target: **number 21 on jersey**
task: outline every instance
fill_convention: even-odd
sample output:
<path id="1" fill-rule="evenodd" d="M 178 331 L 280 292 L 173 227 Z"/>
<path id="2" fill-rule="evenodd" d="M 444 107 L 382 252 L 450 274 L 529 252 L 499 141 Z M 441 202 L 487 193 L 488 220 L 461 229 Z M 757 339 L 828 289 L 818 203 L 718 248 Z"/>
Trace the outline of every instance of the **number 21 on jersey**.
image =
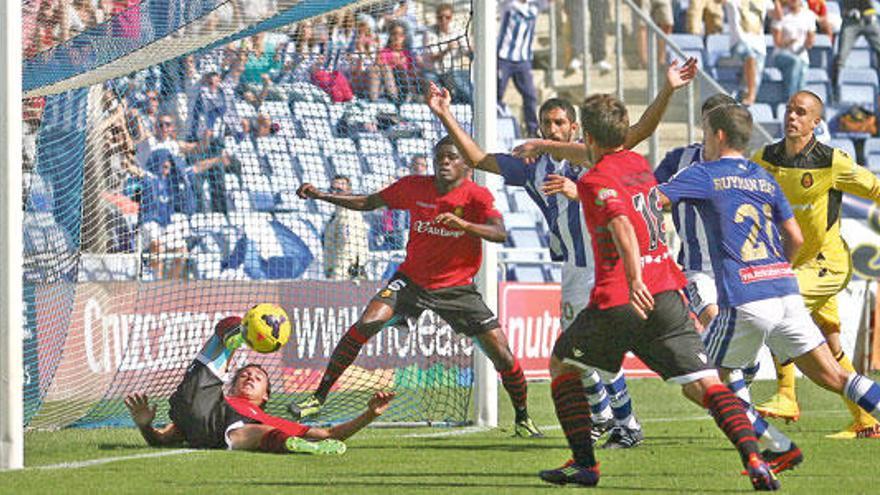
<path id="1" fill-rule="evenodd" d="M 750 220 L 752 224 L 748 234 L 740 249 L 741 257 L 744 262 L 758 261 L 767 258 L 769 254 L 767 243 L 769 242 L 770 246 L 773 250 L 774 254 L 778 257 L 779 253 L 773 240 L 774 230 L 772 213 L 772 209 L 770 205 L 765 203 L 761 205 L 761 213 L 755 205 L 746 203 L 739 206 L 735 213 L 734 219 L 735 223 L 740 224 Z M 767 235 L 767 242 L 758 239 L 762 229 Z"/>

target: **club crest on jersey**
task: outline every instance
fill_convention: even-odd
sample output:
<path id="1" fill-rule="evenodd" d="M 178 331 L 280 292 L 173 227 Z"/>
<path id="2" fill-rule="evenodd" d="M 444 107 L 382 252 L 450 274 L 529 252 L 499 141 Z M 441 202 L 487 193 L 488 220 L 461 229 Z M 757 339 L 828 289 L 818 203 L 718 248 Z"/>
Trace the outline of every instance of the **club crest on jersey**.
<path id="1" fill-rule="evenodd" d="M 619 195 L 615 189 L 605 188 L 601 188 L 598 192 L 595 202 L 596 206 L 604 206 L 608 199 L 615 198 Z"/>
<path id="2" fill-rule="evenodd" d="M 814 183 L 814 179 L 811 173 L 807 172 L 802 175 L 801 182 L 802 187 L 806 189 L 810 188 Z"/>
<path id="3" fill-rule="evenodd" d="M 456 206 L 453 211 L 453 213 L 456 217 L 462 218 L 464 214 L 464 211 L 462 206 Z"/>

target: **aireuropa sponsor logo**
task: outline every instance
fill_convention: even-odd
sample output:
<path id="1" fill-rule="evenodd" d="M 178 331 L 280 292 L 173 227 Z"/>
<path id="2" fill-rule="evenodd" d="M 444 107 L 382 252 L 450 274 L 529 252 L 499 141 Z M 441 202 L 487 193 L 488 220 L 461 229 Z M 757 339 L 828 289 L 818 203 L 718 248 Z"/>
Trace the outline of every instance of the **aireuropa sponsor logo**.
<path id="1" fill-rule="evenodd" d="M 436 225 L 432 222 L 426 221 L 415 221 L 415 232 L 424 233 L 441 237 L 448 237 L 457 238 L 463 236 L 464 232 L 460 230 L 448 230 L 442 227 Z"/>

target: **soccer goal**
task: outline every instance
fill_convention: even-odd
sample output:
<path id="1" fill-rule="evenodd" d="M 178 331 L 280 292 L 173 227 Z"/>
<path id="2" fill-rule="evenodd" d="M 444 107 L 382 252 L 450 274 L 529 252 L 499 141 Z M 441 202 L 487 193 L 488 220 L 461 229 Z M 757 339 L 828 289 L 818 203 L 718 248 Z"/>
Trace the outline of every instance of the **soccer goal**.
<path id="1" fill-rule="evenodd" d="M 22 467 L 22 429 L 131 426 L 122 398 L 132 392 L 146 392 L 160 407 L 160 417 L 186 366 L 219 320 L 263 301 L 283 305 L 295 328 L 289 344 L 275 354 L 237 353 L 238 362 L 258 362 L 269 370 L 274 393 L 266 411 L 283 416 L 288 403 L 314 391 L 333 348 L 403 257 L 408 218 L 383 210 L 362 214 L 295 197 L 300 183 L 361 193 L 375 192 L 400 176 L 431 172 L 431 149 L 443 130 L 421 99 L 426 80 L 450 90 L 457 118 L 471 128 L 483 148 L 493 149 L 495 107 L 494 2 L 300 0 L 128 0 L 103 10 L 84 3 L 13 0 L 1 6 L 7 34 L 3 55 L 4 183 L 7 192 L 0 213 L 6 231 L 2 245 L 3 308 L 0 404 L 3 468 Z M 336 423 L 357 415 L 368 393 L 393 388 L 399 395 L 383 419 L 393 424 L 495 424 L 495 371 L 469 339 L 457 335 L 432 312 L 382 330 L 338 381 L 315 422 Z M 496 259 L 488 250 L 481 279 L 486 301 L 495 305 Z"/>

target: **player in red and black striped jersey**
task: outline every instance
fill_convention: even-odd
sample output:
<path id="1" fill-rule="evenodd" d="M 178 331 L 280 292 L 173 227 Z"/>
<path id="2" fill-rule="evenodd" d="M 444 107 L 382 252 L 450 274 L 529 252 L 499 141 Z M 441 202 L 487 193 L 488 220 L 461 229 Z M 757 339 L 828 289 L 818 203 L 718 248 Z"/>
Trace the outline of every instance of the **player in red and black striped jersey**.
<path id="1" fill-rule="evenodd" d="M 410 213 L 410 237 L 406 250 L 406 259 L 385 287 L 377 293 L 357 322 L 349 328 L 334 350 L 315 395 L 289 407 L 294 419 L 318 413 L 334 384 L 356 358 L 363 346 L 384 327 L 406 318 L 415 318 L 428 309 L 437 313 L 456 332 L 473 338 L 492 361 L 513 404 L 515 412 L 515 435 L 531 437 L 542 436 L 527 413 L 527 386 L 521 367 L 511 352 L 497 319 L 474 287 L 473 278 L 480 268 L 483 240 L 500 243 L 506 241 L 506 231 L 500 214 L 494 207 L 491 192 L 468 179 L 469 169 L 451 137 L 446 136 L 434 146 L 434 176 L 406 176 L 381 191 L 367 195 L 332 194 L 320 191 L 312 184 L 303 184 L 296 193 L 301 197 L 321 200 L 349 209 L 368 211 L 384 207 L 406 210 Z"/>
<path id="2" fill-rule="evenodd" d="M 152 426 L 156 412 L 156 405 L 150 405 L 146 394 L 136 393 L 127 396 L 124 401 L 134 421 L 147 443 L 154 446 L 180 444 L 184 443 L 197 448 L 226 448 L 238 450 L 253 450 L 277 453 L 341 454 L 347 449 L 342 441 L 357 432 L 386 411 L 395 394 L 388 392 L 378 392 L 370 400 L 366 411 L 356 418 L 328 429 L 310 427 L 267 414 L 263 409 L 270 396 L 271 390 L 268 373 L 260 366 L 255 364 L 246 365 L 235 372 L 229 395 L 223 395 L 223 378 L 234 350 L 244 342 L 240 335 L 241 317 L 227 317 L 216 325 L 214 333 L 187 369 L 183 380 L 169 400 L 171 423 L 159 428 Z"/>
<path id="3" fill-rule="evenodd" d="M 593 486 L 599 483 L 599 472 L 590 437 L 591 422 L 581 374 L 586 366 L 613 373 L 618 371 L 625 353 L 631 351 L 665 379 L 680 384 L 686 397 L 710 410 L 718 425 L 737 448 L 755 490 L 779 489 L 779 483 L 759 454 L 757 439 L 743 404 L 720 380 L 717 371 L 710 365 L 701 341 L 690 318 L 681 291 L 686 281 L 666 249 L 662 216 L 654 187 L 656 183 L 650 166 L 643 157 L 623 148 L 629 123 L 626 107 L 612 95 L 592 95 L 581 106 L 582 129 L 590 160 L 595 166 L 578 180 L 578 190 L 595 257 L 596 282 L 588 305 L 556 342 L 550 362 L 551 391 L 558 418 L 574 458 L 561 468 L 542 471 L 539 476 L 549 483 Z"/>

